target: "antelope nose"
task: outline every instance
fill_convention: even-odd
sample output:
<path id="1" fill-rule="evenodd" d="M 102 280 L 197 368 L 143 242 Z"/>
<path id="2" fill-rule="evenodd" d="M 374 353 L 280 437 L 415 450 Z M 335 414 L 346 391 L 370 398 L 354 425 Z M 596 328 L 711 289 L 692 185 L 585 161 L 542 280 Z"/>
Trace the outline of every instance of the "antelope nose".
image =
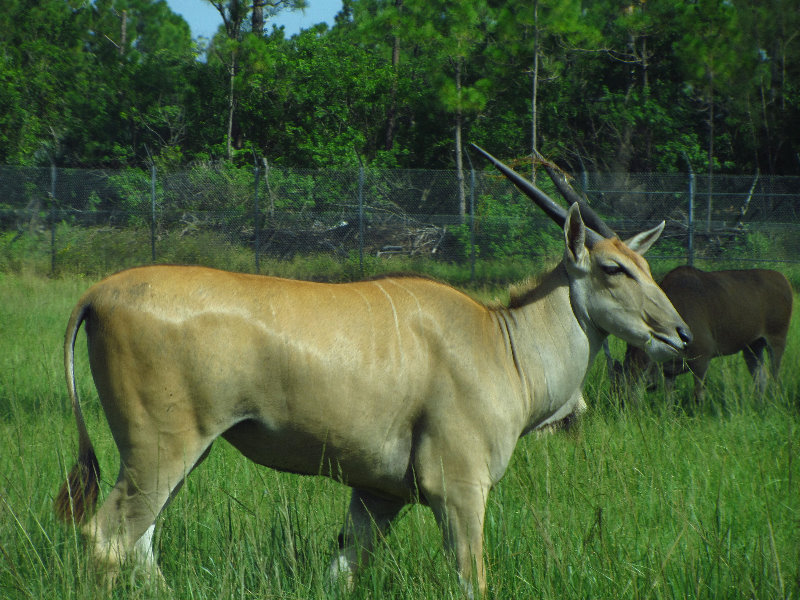
<path id="1" fill-rule="evenodd" d="M 677 332 L 680 338 L 686 346 L 692 342 L 693 338 L 692 334 L 690 330 L 687 326 L 680 326 L 677 328 Z"/>

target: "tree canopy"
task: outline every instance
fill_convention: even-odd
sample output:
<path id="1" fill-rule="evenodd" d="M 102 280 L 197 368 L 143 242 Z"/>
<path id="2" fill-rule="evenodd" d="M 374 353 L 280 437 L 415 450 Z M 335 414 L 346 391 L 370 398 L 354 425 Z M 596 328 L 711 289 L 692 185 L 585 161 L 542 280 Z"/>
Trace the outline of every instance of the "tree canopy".
<path id="1" fill-rule="evenodd" d="M 152 161 L 169 168 L 210 160 L 252 162 L 254 154 L 291 167 L 340 167 L 363 162 L 386 167 L 460 169 L 463 146 L 473 141 L 504 157 L 530 157 L 533 142 L 544 155 L 558 158 L 566 167 L 616 171 L 679 171 L 688 157 L 697 172 L 800 174 L 800 14 L 792 0 L 533 0 L 484 0 L 458 4 L 427 0 L 345 0 L 333 26 L 322 24 L 290 37 L 269 22 L 277 11 L 300 8 L 316 0 L 256 0 L 212 2 L 226 19 L 215 37 L 204 45 L 192 39 L 188 25 L 161 0 L 8 0 L 0 17 L 0 159 L 7 164 L 101 167 L 141 166 Z"/>

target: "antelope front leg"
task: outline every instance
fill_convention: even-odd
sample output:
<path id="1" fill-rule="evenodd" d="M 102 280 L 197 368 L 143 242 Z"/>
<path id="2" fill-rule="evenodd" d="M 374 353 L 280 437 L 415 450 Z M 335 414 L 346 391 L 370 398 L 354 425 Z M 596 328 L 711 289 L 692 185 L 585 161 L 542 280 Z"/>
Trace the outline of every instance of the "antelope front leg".
<path id="1" fill-rule="evenodd" d="M 447 493 L 445 497 L 429 501 L 442 531 L 445 548 L 455 558 L 460 582 L 469 598 L 474 598 L 475 586 L 480 598 L 486 595 L 487 586 L 483 558 L 483 530 L 487 497 L 489 488 L 470 484 L 453 484 L 447 486 Z"/>
<path id="2" fill-rule="evenodd" d="M 694 390 L 695 404 L 698 406 L 704 404 L 706 395 L 705 380 L 710 361 L 710 357 L 702 357 L 700 358 L 689 362 L 689 368 L 693 375 L 694 379 Z"/>

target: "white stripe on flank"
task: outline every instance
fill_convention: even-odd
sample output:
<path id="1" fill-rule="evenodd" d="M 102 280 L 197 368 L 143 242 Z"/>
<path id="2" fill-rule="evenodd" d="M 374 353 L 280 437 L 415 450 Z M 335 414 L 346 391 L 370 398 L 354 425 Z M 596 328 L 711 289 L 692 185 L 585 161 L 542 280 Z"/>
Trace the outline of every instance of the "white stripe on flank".
<path id="1" fill-rule="evenodd" d="M 417 305 L 419 314 L 423 312 L 423 310 L 419 300 L 415 293 L 409 288 L 401 283 L 399 280 L 391 279 L 390 282 L 404 290 L 407 293 L 414 299 Z"/>
<path id="2" fill-rule="evenodd" d="M 400 342 L 401 338 L 398 315 L 393 301 L 390 294 L 377 282 L 374 282 L 375 284 L 387 298 L 391 307 L 395 324 L 396 331 L 398 340 L 398 346 L 403 346 Z"/>

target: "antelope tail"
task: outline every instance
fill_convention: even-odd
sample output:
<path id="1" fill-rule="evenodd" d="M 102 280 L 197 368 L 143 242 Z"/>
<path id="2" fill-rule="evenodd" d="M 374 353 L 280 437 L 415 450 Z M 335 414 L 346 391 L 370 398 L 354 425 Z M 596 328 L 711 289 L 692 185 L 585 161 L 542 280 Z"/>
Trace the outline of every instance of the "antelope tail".
<path id="1" fill-rule="evenodd" d="M 62 521 L 82 523 L 94 512 L 98 498 L 100 471 L 98 462 L 85 422 L 78 399 L 74 367 L 74 348 L 77 335 L 81 325 L 86 318 L 90 309 L 89 301 L 79 303 L 72 313 L 67 328 L 64 349 L 65 370 L 68 390 L 78 430 L 78 458 L 61 487 L 54 501 L 54 511 Z"/>

